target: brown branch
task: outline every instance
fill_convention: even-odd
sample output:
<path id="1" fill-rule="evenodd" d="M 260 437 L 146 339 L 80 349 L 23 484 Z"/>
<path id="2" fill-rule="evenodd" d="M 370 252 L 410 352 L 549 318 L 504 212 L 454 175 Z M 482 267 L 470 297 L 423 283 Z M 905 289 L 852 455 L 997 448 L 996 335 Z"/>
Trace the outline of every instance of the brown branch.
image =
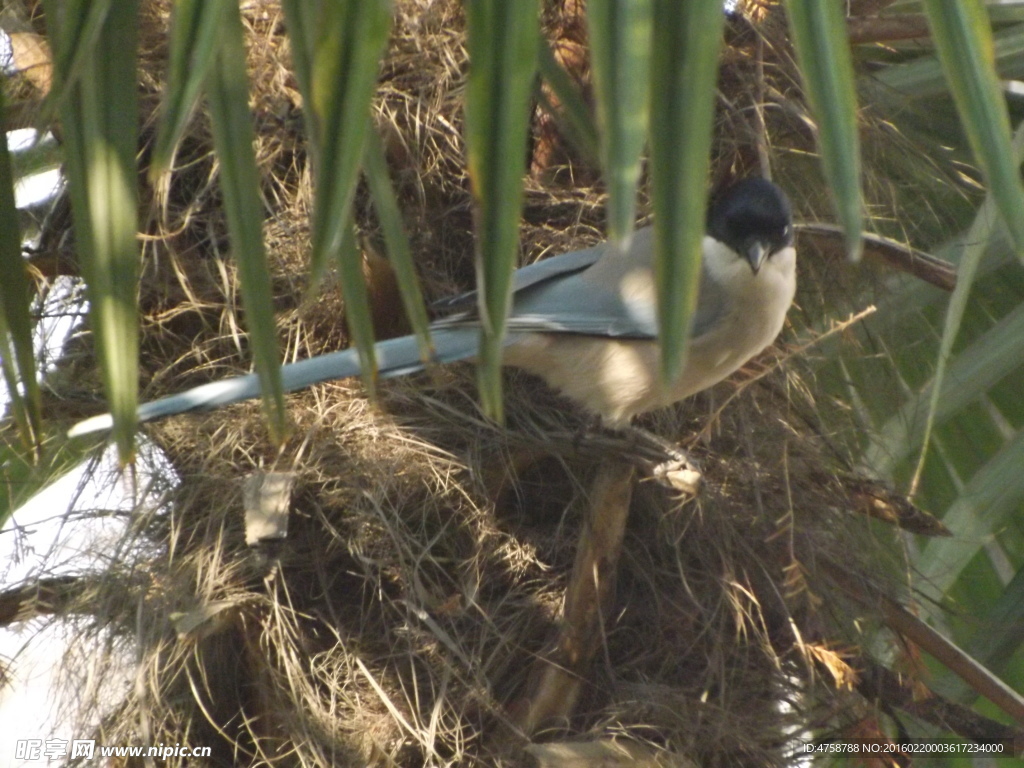
<path id="1" fill-rule="evenodd" d="M 951 641 L 894 600 L 883 596 L 881 606 L 884 618 L 889 627 L 903 636 L 931 655 L 970 686 L 975 691 L 995 704 L 1020 724 L 1024 726 L 1024 698 Z"/>
<path id="2" fill-rule="evenodd" d="M 906 497 L 887 488 L 877 481 L 865 477 L 845 476 L 841 478 L 842 487 L 846 492 L 854 512 L 872 517 L 919 535 L 948 537 L 954 534 L 939 520 L 910 502 Z"/>
<path id="3" fill-rule="evenodd" d="M 899 709 L 919 719 L 977 743 L 1007 742 L 1017 744 L 1019 749 L 1024 743 L 1024 730 L 1000 723 L 977 713 L 965 706 L 948 700 L 930 691 L 922 697 L 922 686 L 869 659 L 861 658 L 856 664 L 859 674 L 859 680 L 856 686 L 859 693 L 869 700 L 881 702 L 892 708 Z"/>
<path id="4" fill-rule="evenodd" d="M 0 592 L 0 626 L 6 626 L 41 616 L 57 614 L 63 611 L 93 585 L 79 576 L 63 576 L 43 579 L 34 583 L 20 586 Z"/>
<path id="5" fill-rule="evenodd" d="M 863 44 L 888 42 L 929 37 L 930 31 L 926 17 L 920 14 L 908 14 L 885 17 L 849 17 L 846 22 L 849 41 L 853 44 Z"/>
<path id="6" fill-rule="evenodd" d="M 850 0 L 848 14 L 852 17 L 873 16 L 877 15 L 896 2 L 896 0 Z"/>
<path id="7" fill-rule="evenodd" d="M 572 714 L 588 668 L 604 642 L 604 623 L 612 605 L 618 564 L 633 486 L 634 468 L 630 464 L 610 461 L 603 464 L 595 479 L 587 523 L 581 534 L 575 561 L 566 594 L 561 630 L 551 649 L 536 661 L 529 675 L 526 694 L 510 707 L 510 718 L 523 734 L 532 735 L 542 728 L 567 719 Z"/>
<path id="8" fill-rule="evenodd" d="M 956 269 L 954 265 L 944 260 L 891 239 L 872 233 L 864 233 L 862 237 L 865 257 L 881 261 L 894 268 L 918 278 L 945 291 L 952 292 L 956 285 Z M 843 234 L 841 227 L 829 224 L 816 222 L 798 224 L 796 228 L 800 237 L 809 237 L 816 240 L 819 247 L 842 242 Z"/>
<path id="9" fill-rule="evenodd" d="M 974 691 L 988 699 L 1024 727 L 1024 698 L 951 641 L 912 613 L 907 608 L 864 581 L 852 578 L 850 574 L 839 569 L 828 567 L 829 575 L 851 598 L 864 605 L 880 611 L 884 621 L 891 630 L 930 655 L 969 685 Z"/>

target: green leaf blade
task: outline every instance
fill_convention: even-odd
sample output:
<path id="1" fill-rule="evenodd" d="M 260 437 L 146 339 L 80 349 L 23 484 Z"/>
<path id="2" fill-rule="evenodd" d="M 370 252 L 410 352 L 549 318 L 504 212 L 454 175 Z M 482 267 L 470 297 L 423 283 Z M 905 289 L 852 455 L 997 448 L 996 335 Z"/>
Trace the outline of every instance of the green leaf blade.
<path id="1" fill-rule="evenodd" d="M 650 165 L 653 206 L 662 378 L 666 383 L 675 379 L 685 360 L 690 320 L 696 305 L 706 213 L 706 203 L 719 54 L 723 38 L 724 10 L 718 0 L 695 0 L 681 7 L 671 0 L 655 0 L 650 88 L 657 96 L 651 100 Z"/>
<path id="2" fill-rule="evenodd" d="M 1019 257 L 1024 258 L 1024 188 L 1011 144 L 1011 128 L 998 76 L 995 69 L 993 39 L 983 4 L 977 0 L 923 0 L 933 38 L 963 126 L 973 153 L 981 168 L 996 205 L 1013 240 Z"/>
<path id="3" fill-rule="evenodd" d="M 861 161 L 854 72 L 846 30 L 842 4 L 817 0 L 787 0 L 786 4 L 792 37 L 809 103 L 818 125 L 818 140 L 827 181 L 833 197 L 838 215 L 844 229 L 847 254 L 851 261 L 859 260 L 862 248 L 863 208 L 861 189 Z"/>
<path id="4" fill-rule="evenodd" d="M 934 423 L 939 424 L 981 397 L 992 387 L 1019 366 L 1024 357 L 1024 305 L 1004 318 L 974 343 L 959 353 L 949 364 L 935 408 Z M 916 446 L 920 446 L 926 431 L 926 416 L 933 400 L 934 383 L 904 403 L 896 415 L 889 419 L 874 438 L 867 456 L 868 465 L 880 469 L 885 475 Z"/>
<path id="5" fill-rule="evenodd" d="M 919 101 L 949 94 L 948 85 L 942 66 L 937 55 L 927 55 L 915 58 L 905 63 L 888 66 L 872 75 L 868 82 L 868 93 L 872 99 L 898 108 L 904 106 L 908 98 Z M 1024 77 L 1024 24 L 1017 24 L 999 31 L 993 37 L 993 52 L 996 68 L 1001 77 L 1011 79 Z M 881 84 L 881 89 L 873 84 Z"/>
<path id="6" fill-rule="evenodd" d="M 204 83 L 215 64 L 218 46 L 227 18 L 227 4 L 203 2 L 199 0 L 179 0 L 174 5 L 170 31 L 168 71 L 162 106 L 161 120 L 156 139 L 149 174 L 154 179 L 167 172 L 171 165 L 175 149 L 202 94 Z"/>
<path id="7" fill-rule="evenodd" d="M 345 309 L 345 314 L 352 343 L 359 355 L 361 379 L 371 400 L 376 398 L 376 356 L 374 344 L 374 330 L 368 292 L 362 267 L 362 254 L 357 245 L 354 223 L 350 218 L 342 234 L 342 238 L 336 254 Z"/>
<path id="8" fill-rule="evenodd" d="M 928 541 L 915 563 L 921 574 L 921 583 L 938 595 L 949 589 L 974 555 L 1019 513 L 1020 505 L 1024 498 L 1024 474 L 1020 471 L 1024 463 L 1024 430 L 1019 432 L 974 475 L 942 517 L 943 523 L 955 533 L 954 537 Z"/>
<path id="9" fill-rule="evenodd" d="M 564 68 L 556 60 L 549 44 L 542 36 L 538 36 L 538 70 L 545 83 L 549 86 L 558 104 L 557 108 L 551 105 L 542 88 L 538 89 L 541 102 L 553 115 L 563 133 L 581 154 L 587 163 L 597 166 L 600 162 L 600 145 L 597 128 L 583 95 Z"/>
<path id="10" fill-rule="evenodd" d="M 138 394 L 138 324 L 136 298 L 138 272 L 136 151 L 138 146 L 136 61 L 137 1 L 129 0 L 110 6 L 90 48 L 79 47 L 72 53 L 56 53 L 57 73 L 62 85 L 61 118 L 64 129 L 67 175 L 82 267 L 87 280 L 92 324 L 106 392 L 114 422 L 113 434 L 122 462 L 132 459 Z M 82 39 L 57 23 L 53 37 L 57 49 L 80 44 Z"/>
<path id="11" fill-rule="evenodd" d="M 80 78 L 93 76 L 94 72 L 90 63 L 103 32 L 108 14 L 113 4 L 113 0 L 98 0 L 91 2 L 84 0 L 68 0 L 64 2 L 49 0 L 45 3 L 46 16 L 51 22 L 52 47 L 55 71 L 59 74 L 47 98 L 50 109 L 59 109 Z"/>
<path id="12" fill-rule="evenodd" d="M 481 400 L 485 413 L 500 421 L 503 414 L 500 371 L 506 320 L 511 301 L 512 274 L 519 250 L 519 219 L 522 203 L 522 186 L 530 100 L 536 60 L 539 8 L 535 0 L 508 3 L 503 0 L 467 0 L 465 7 L 468 31 L 467 44 L 471 60 L 465 100 L 465 126 L 469 173 L 475 205 L 477 237 L 476 268 L 482 325 L 478 377 Z"/>
<path id="13" fill-rule="evenodd" d="M 296 71 L 305 102 L 304 106 L 315 163 L 316 195 L 312 237 L 312 291 L 333 259 L 341 259 L 340 272 L 346 300 L 346 316 L 363 364 L 364 380 L 372 391 L 375 369 L 372 326 L 363 280 L 360 249 L 346 243 L 352 219 L 352 207 L 370 125 L 369 110 L 381 59 L 391 26 L 391 3 L 386 0 L 346 0 L 342 2 L 322 4 L 318 9 L 295 1 L 285 4 L 295 48 Z"/>
<path id="14" fill-rule="evenodd" d="M 963 255 L 959 264 L 957 285 L 951 296 L 945 319 L 928 411 L 917 474 L 919 474 L 924 463 L 937 414 L 947 368 L 952 357 L 953 347 L 959 333 L 975 278 L 987 243 L 992 239 L 995 223 L 995 211 L 1000 201 L 994 190 L 990 190 L 968 233 Z M 1009 148 L 1012 167 L 1018 168 L 1024 148 L 1024 122 L 1018 128 Z"/>
<path id="15" fill-rule="evenodd" d="M 650 0 L 590 0 L 587 5 L 587 18 L 597 110 L 602 167 L 608 190 L 608 237 L 624 249 L 633 230 L 636 208 L 636 190 L 641 171 L 641 156 L 647 135 L 649 89 L 637 86 L 649 80 L 652 9 Z"/>
<path id="16" fill-rule="evenodd" d="M 242 297 L 256 372 L 259 378 L 264 407 L 274 439 L 282 439 L 286 431 L 285 412 L 270 274 L 262 236 L 263 208 L 259 192 L 260 180 L 254 153 L 254 133 L 248 106 L 248 86 L 242 24 L 237 5 L 223 4 L 228 8 L 221 30 L 216 59 L 207 81 L 207 96 L 210 107 L 215 150 L 221 164 L 220 181 L 232 252 L 239 268 Z"/>
<path id="17" fill-rule="evenodd" d="M 405 309 L 418 342 L 421 358 L 428 362 L 434 354 L 430 338 L 429 320 L 407 235 L 402 220 L 398 200 L 390 179 L 383 147 L 375 131 L 370 130 L 367 135 L 364 159 L 365 172 L 386 243 L 390 262 L 395 274 Z"/>
<path id="18" fill-rule="evenodd" d="M 41 397 L 33 352 L 32 325 L 29 313 L 32 291 L 25 260 L 21 253 L 20 229 L 14 193 L 15 181 L 5 133 L 0 139 L 0 270 L 4 276 L 0 283 L 0 363 L 11 403 L 11 408 L 24 446 L 34 454 L 38 452 L 41 433 Z M 0 91 L 0 113 L 3 108 L 3 95 Z"/>

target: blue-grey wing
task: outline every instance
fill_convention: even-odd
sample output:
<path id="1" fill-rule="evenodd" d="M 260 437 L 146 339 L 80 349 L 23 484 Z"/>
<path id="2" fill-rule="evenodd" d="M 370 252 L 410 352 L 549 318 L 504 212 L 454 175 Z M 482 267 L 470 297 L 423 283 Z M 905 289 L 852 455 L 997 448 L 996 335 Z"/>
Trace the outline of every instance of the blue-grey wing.
<path id="1" fill-rule="evenodd" d="M 518 270 L 515 276 L 513 304 L 507 325 L 508 332 L 548 332 L 641 339 L 656 339 L 658 334 L 656 314 L 651 234 L 649 229 L 636 231 L 629 254 L 610 253 L 605 242 L 590 249 L 563 254 Z M 691 336 L 696 339 L 709 331 L 728 309 L 726 295 L 702 268 L 699 302 L 691 324 Z M 439 320 L 437 327 L 468 325 L 478 322 L 475 309 L 476 293 L 470 293 L 456 299 L 468 301 L 471 309 Z"/>
<path id="2" fill-rule="evenodd" d="M 513 308 L 508 321 L 508 331 L 542 331 L 652 340 L 658 337 L 655 297 L 657 293 L 651 230 L 647 228 L 635 232 L 630 250 L 627 254 L 605 253 L 605 259 L 582 271 L 531 285 L 515 295 Z M 691 324 L 691 338 L 698 338 L 711 330 L 730 309 L 728 293 L 708 276 L 702 266 L 697 306 Z"/>
<path id="3" fill-rule="evenodd" d="M 513 276 L 513 293 L 517 293 L 531 286 L 557 278 L 570 275 L 588 268 L 600 259 L 606 248 L 606 243 L 602 243 L 587 249 L 565 253 L 541 260 L 516 270 Z M 475 309 L 478 291 L 474 290 L 433 302 L 432 307 L 438 311 L 447 312 L 471 311 Z"/>
<path id="4" fill-rule="evenodd" d="M 632 299 L 621 290 L 621 284 L 591 280 L 584 272 L 530 287 L 515 296 L 513 308 L 508 321 L 508 331 L 540 331 L 624 338 L 653 339 L 658 335 L 654 305 L 649 302 Z"/>
<path id="5" fill-rule="evenodd" d="M 624 284 L 639 273 L 642 281 L 650 282 L 649 253 L 644 249 L 648 236 L 638 238 L 642 245 L 637 251 L 626 254 L 609 252 L 606 244 L 584 251 L 575 252 L 543 261 L 517 272 L 516 290 L 507 324 L 508 332 L 544 332 L 604 336 L 620 338 L 653 338 L 657 335 L 654 310 L 651 301 L 639 301 Z M 438 325 L 458 325 L 476 322 L 476 313 L 467 312 L 438 321 Z"/>

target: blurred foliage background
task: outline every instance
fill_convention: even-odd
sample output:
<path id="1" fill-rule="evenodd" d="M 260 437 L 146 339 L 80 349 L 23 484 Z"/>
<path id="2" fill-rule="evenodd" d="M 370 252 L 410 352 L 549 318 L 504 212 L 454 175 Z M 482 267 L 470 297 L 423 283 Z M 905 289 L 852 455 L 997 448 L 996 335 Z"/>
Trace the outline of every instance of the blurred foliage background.
<path id="1" fill-rule="evenodd" d="M 769 174 L 790 193 L 800 217 L 801 289 L 784 345 L 768 356 L 760 386 L 786 402 L 734 414 L 728 424 L 756 441 L 781 422 L 818 446 L 788 467 L 785 494 L 714 439 L 720 400 L 662 432 L 704 435 L 705 464 L 730 463 L 763 508 L 794 516 L 823 551 L 766 573 L 804 634 L 808 678 L 780 663 L 777 693 L 758 691 L 778 720 L 736 748 L 699 751 L 648 712 L 631 719 L 613 707 L 570 725 L 598 745 L 618 736 L 635 745 L 623 761 L 701 759 L 702 764 L 798 763 L 783 735 L 1006 736 L 1024 724 L 1024 426 L 1024 193 L 1019 170 L 1024 133 L 1024 3 L 992 0 L 741 0 L 723 9 L 721 0 L 396 1 L 203 3 L 197 0 L 7 2 L 0 19 L 12 47 L 2 95 L 6 131 L 31 126 L 56 138 L 13 155 L 0 146 L 0 353 L 9 401 L 3 433 L 4 517 L 96 449 L 63 437 L 75 419 L 109 408 L 121 462 L 134 457 L 139 387 L 151 398 L 252 365 L 264 385 L 263 411 L 154 428 L 178 471 L 213 483 L 183 506 L 209 504 L 217 512 L 185 526 L 197 554 L 177 587 L 202 596 L 203 624 L 224 613 L 239 642 L 267 658 L 267 668 L 237 671 L 272 724 L 246 743 L 252 761 L 311 764 L 335 747 L 350 764 L 443 764 L 510 759 L 489 737 L 509 674 L 462 659 L 483 652 L 455 641 L 462 606 L 475 604 L 464 575 L 440 577 L 418 651 L 443 657 L 441 676 L 364 661 L 359 650 L 378 618 L 344 639 L 345 667 L 311 674 L 297 659 L 325 640 L 301 612 L 260 635 L 257 627 L 289 601 L 275 588 L 253 587 L 247 556 L 222 557 L 229 508 L 220 509 L 209 489 L 245 467 L 303 466 L 304 515 L 338 493 L 346 511 L 372 453 L 306 457 L 312 421 L 408 444 L 389 457 L 395 473 L 422 473 L 438 507 L 459 491 L 436 478 L 469 468 L 500 503 L 480 455 L 449 467 L 450 452 L 496 436 L 491 416 L 521 426 L 516 392 L 504 393 L 498 355 L 514 265 L 607 238 L 627 239 L 637 219 L 654 219 L 665 278 L 660 309 L 667 372 L 682 360 L 707 192 L 747 174 Z M 362 394 L 343 390 L 344 420 L 322 403 L 282 396 L 278 363 L 354 344 L 365 362 L 365 393 L 374 396 L 373 339 L 413 331 L 430 357 L 427 300 L 476 285 L 487 324 L 475 389 L 482 411 L 467 397 L 431 393 L 430 413 L 472 412 L 429 446 L 395 426 L 422 416 L 400 390 L 376 413 Z M 81 276 L 88 287 L 89 327 L 41 383 L 33 337 L 44 298 L 58 275 Z M 823 490 L 842 486 L 844 499 L 883 519 L 895 508 L 928 510 L 938 521 L 896 532 L 863 522 L 863 537 L 824 542 Z M 520 531 L 473 520 L 380 534 L 399 549 L 454 526 L 466 537 L 529 549 Z M 181 639 L 195 633 L 152 620 L 150 668 L 210 671 Z M 15 209 L 17 182 L 61 161 L 67 188 L 43 214 Z M 290 722 L 281 690 L 309 683 L 293 701 L 353 696 L 340 723 Z M 814 603 L 827 582 L 868 613 L 867 628 L 835 618 L 847 636 L 791 599 Z M 353 609 L 388 615 L 423 578 L 405 554 L 373 578 L 406 585 L 375 609 L 364 582 Z M 158 707 L 162 740 L 186 739 L 196 726 L 181 712 L 236 727 L 229 703 L 226 712 Z M 846 546 L 854 581 L 884 561 L 898 586 L 867 594 L 838 575 Z M 381 555 L 382 539 L 330 529 L 360 568 Z M 532 551 L 503 561 L 507 579 L 539 579 L 545 559 Z M 451 698 L 449 674 L 487 701 L 468 714 L 453 704 L 422 705 Z M 859 694 L 813 709 L 816 675 Z M 743 556 L 713 528 L 702 534 L 745 581 Z M 182 531 L 149 516 L 143 528 L 173 553 Z M 378 509 L 426 502 L 373 488 L 364 489 Z M 111 732 L 141 738 L 128 721 L 149 706 L 138 694 Z M 522 599 L 554 606 L 556 580 Z M 529 473 L 519 454 L 506 447 L 505 474 Z M 786 530 L 749 527 L 751 549 Z M 94 614 L 98 599 L 91 586 L 72 593 Z M 121 605 L 109 621 L 127 623 L 135 607 Z M 301 732 L 327 752 L 296 748 Z M 693 696 L 662 703 L 689 711 Z M 645 667 L 645 684 L 670 686 Z M 369 690 L 384 709 L 370 718 Z M 0 605 L 23 598 L 18 584 Z"/>

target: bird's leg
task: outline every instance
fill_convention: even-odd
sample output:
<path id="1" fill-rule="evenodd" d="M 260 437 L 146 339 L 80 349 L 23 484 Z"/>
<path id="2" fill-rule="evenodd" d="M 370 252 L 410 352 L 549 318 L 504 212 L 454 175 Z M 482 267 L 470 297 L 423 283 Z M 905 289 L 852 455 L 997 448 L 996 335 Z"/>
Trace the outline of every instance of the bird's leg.
<path id="1" fill-rule="evenodd" d="M 675 444 L 651 432 L 636 426 L 606 426 L 598 415 L 595 419 L 589 419 L 576 430 L 570 443 L 575 454 L 603 456 L 609 451 L 624 452 L 630 461 L 639 467 L 643 473 L 660 484 L 686 495 L 697 495 L 701 481 L 701 471 L 695 462 Z"/>
<path id="2" fill-rule="evenodd" d="M 601 416 L 597 414 L 591 414 L 579 425 L 574 434 L 572 444 L 575 452 L 580 452 L 583 444 L 588 438 L 597 433 L 601 432 L 604 428 L 603 422 Z"/>

